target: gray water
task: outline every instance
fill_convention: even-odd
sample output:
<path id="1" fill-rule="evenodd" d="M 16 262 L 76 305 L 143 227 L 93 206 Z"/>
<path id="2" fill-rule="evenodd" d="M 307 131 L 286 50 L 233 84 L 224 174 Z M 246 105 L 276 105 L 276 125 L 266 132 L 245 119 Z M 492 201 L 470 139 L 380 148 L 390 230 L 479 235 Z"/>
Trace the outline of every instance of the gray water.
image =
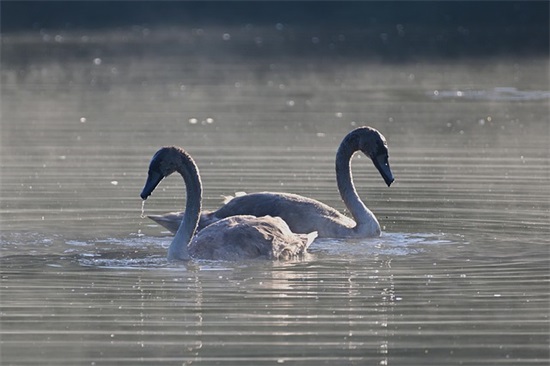
<path id="1" fill-rule="evenodd" d="M 319 365 L 547 365 L 549 361 L 549 126 L 548 59 L 539 58 L 421 60 L 390 64 L 377 59 L 292 57 L 285 54 L 250 58 L 216 36 L 208 50 L 192 29 L 179 38 L 172 33 L 148 34 L 146 43 L 134 31 L 116 33 L 34 34 L 2 36 L 0 236 L 0 360 L 3 365 L 84 365 L 187 364 L 257 365 L 280 364 Z M 205 209 L 218 208 L 223 195 L 266 190 L 292 192 L 313 197 L 344 211 L 335 186 L 334 155 L 344 134 L 361 124 L 376 127 L 387 137 L 395 183 L 388 189 L 368 159 L 357 155 L 352 166 L 357 190 L 384 227 L 382 237 L 368 240 L 317 240 L 306 258 L 289 262 L 250 261 L 169 263 L 164 259 L 171 235 L 142 216 L 140 193 L 152 154 L 163 145 L 182 145 L 195 159 L 203 176 Z M 184 191 L 180 177 L 168 177 L 143 208 L 146 215 L 184 209 Z M 267 33 L 262 40 L 237 33 L 230 38 L 252 48 L 274 42 Z"/>

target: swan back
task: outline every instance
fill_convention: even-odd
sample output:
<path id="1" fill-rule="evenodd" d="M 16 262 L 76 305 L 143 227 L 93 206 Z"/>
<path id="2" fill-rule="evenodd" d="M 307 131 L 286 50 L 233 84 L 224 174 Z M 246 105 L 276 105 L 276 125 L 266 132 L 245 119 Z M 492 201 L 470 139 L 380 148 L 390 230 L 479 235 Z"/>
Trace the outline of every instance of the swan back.
<path id="1" fill-rule="evenodd" d="M 292 233 L 289 227 L 281 218 L 268 216 L 258 217 L 247 215 L 233 216 L 215 222 L 199 232 L 193 239 L 189 247 L 190 255 L 197 258 L 214 260 L 259 259 L 286 260 L 305 254 L 309 246 L 317 236 L 316 232 L 300 235 Z"/>

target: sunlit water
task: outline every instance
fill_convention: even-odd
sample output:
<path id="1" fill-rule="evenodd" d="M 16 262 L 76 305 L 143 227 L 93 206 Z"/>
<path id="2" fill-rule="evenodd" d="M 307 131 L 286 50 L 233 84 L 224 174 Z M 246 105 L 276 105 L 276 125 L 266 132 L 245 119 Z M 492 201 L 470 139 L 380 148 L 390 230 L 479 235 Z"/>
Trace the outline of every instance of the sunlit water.
<path id="1" fill-rule="evenodd" d="M 99 36 L 59 47 L 30 59 L 25 51 L 44 41 L 37 35 L 17 40 L 3 36 L 0 241 L 1 289 L 0 358 L 2 365 L 211 364 L 236 365 L 292 364 L 311 365 L 482 365 L 546 365 L 549 361 L 549 177 L 548 64 L 546 59 L 468 60 L 391 64 L 353 59 L 303 60 L 283 57 L 247 59 L 230 48 L 170 56 L 170 39 L 155 49 L 122 47 L 129 40 Z M 219 206 L 223 196 L 239 191 L 284 191 L 308 195 L 344 211 L 335 186 L 333 160 L 339 141 L 350 130 L 365 123 L 379 129 L 388 140 L 395 183 L 388 189 L 364 155 L 353 160 L 354 176 L 359 192 L 385 229 L 381 237 L 367 240 L 317 240 L 305 258 L 289 262 L 254 261 L 169 263 L 164 259 L 171 235 L 142 216 L 184 209 L 182 179 L 169 176 L 143 207 L 139 197 L 150 157 L 160 146 L 176 144 L 188 150 L 200 166 L 207 210 Z"/>

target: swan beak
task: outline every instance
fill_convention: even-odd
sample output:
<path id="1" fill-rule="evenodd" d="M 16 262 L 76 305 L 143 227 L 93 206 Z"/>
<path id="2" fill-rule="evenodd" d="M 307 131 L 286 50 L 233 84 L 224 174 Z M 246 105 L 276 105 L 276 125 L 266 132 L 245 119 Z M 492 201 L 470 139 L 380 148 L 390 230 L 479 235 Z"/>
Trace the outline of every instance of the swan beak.
<path id="1" fill-rule="evenodd" d="M 149 170 L 148 175 L 148 177 L 144 187 L 140 195 L 143 200 L 146 200 L 151 194 L 164 177 L 163 175 L 158 172 L 153 170 Z"/>
<path id="2" fill-rule="evenodd" d="M 377 155 L 373 160 L 373 162 L 375 166 L 378 170 L 388 187 L 393 183 L 394 179 L 388 160 L 388 156 L 385 154 L 380 154 L 382 155 Z"/>

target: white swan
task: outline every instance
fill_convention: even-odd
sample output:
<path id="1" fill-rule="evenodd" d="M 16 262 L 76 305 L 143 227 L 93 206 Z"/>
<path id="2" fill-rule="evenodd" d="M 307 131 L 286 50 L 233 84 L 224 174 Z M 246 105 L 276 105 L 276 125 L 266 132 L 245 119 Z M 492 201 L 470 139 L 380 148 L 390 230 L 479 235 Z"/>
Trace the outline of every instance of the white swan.
<path id="1" fill-rule="evenodd" d="M 269 215 L 281 217 L 294 233 L 306 233 L 317 231 L 319 237 L 328 238 L 359 238 L 379 236 L 381 231 L 380 225 L 374 214 L 367 208 L 358 195 L 353 182 L 351 171 L 351 159 L 355 152 L 360 151 L 370 158 L 387 185 L 390 186 L 394 179 L 388 160 L 388 150 L 386 140 L 380 132 L 371 127 L 359 127 L 347 134 L 341 143 L 336 155 L 336 174 L 338 190 L 353 219 L 343 215 L 335 209 L 319 201 L 298 195 L 287 193 L 265 192 L 248 194 L 235 197 L 216 211 L 202 214 L 198 229 L 223 218 L 235 215 L 247 215 L 260 216 Z M 151 219 L 175 233 L 184 212 L 174 212 L 163 215 L 149 215 Z"/>
<path id="2" fill-rule="evenodd" d="M 191 156 L 182 149 L 177 147 L 163 147 L 153 157 L 149 167 L 148 178 L 140 196 L 144 200 L 148 198 L 162 179 L 176 171 L 182 175 L 186 186 L 186 206 L 185 213 L 168 251 L 168 260 L 188 260 L 192 257 L 201 259 L 230 260 L 259 258 L 274 259 L 288 259 L 305 253 L 307 248 L 318 234 L 313 232 L 306 235 L 292 233 L 287 225 L 281 218 L 268 216 L 260 217 L 245 215 L 233 216 L 219 220 L 203 229 L 194 237 L 201 210 L 202 186 L 198 169 Z"/>

